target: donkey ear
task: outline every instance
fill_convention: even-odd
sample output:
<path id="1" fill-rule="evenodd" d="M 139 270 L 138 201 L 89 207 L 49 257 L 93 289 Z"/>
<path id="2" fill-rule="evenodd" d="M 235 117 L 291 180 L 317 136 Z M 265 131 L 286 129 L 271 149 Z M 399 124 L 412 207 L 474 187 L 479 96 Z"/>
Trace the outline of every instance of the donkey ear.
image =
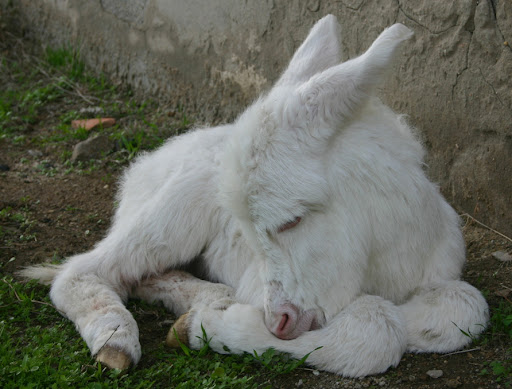
<path id="1" fill-rule="evenodd" d="M 339 25 L 334 15 L 327 15 L 314 25 L 306 39 L 295 53 L 287 69 L 276 84 L 281 86 L 286 85 L 296 85 L 305 82 L 313 75 L 337 64 L 341 61 L 341 51 L 339 37 Z"/>
<path id="2" fill-rule="evenodd" d="M 328 69 L 315 75 L 302 85 L 298 87 L 298 92 L 305 105 L 311 120 L 319 119 L 331 125 L 339 125 L 349 120 L 360 107 L 367 101 L 374 89 L 382 80 L 394 57 L 401 42 L 411 37 L 414 33 L 402 24 L 395 24 L 382 32 L 367 51 L 363 55 Z"/>

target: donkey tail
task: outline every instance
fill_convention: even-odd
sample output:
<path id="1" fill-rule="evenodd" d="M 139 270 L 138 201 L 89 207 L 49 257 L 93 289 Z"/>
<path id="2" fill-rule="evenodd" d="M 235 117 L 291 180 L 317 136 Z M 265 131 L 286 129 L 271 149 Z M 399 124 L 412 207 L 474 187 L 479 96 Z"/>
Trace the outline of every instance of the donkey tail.
<path id="1" fill-rule="evenodd" d="M 17 275 L 27 280 L 36 280 L 40 283 L 46 285 L 50 285 L 53 281 L 62 268 L 62 265 L 43 264 L 41 265 L 36 265 L 27 267 L 17 272 Z"/>

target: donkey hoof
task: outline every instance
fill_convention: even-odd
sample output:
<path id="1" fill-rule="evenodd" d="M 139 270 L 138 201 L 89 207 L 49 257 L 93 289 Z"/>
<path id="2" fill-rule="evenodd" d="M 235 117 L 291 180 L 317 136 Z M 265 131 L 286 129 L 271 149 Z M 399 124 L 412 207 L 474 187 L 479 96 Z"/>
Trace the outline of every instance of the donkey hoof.
<path id="1" fill-rule="evenodd" d="M 187 312 L 178 318 L 174 324 L 169 331 L 166 338 L 166 345 L 172 348 L 179 349 L 180 347 L 180 343 L 184 345 L 189 345 L 188 333 L 189 325 L 188 319 L 190 314 Z"/>
<path id="2" fill-rule="evenodd" d="M 112 369 L 118 369 L 123 370 L 128 368 L 132 362 L 130 357 L 124 352 L 116 348 L 108 346 L 104 346 L 98 353 L 96 356 L 96 361 L 100 362 L 108 367 Z"/>

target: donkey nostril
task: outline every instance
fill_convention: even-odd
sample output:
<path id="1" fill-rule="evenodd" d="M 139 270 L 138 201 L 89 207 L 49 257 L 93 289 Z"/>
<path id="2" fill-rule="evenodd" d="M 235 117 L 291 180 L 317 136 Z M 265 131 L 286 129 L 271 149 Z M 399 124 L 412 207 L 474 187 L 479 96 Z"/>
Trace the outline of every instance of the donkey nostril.
<path id="1" fill-rule="evenodd" d="M 278 326 L 277 331 L 281 332 L 284 331 L 289 320 L 289 315 L 287 314 L 283 314 L 281 318 L 280 322 Z"/>

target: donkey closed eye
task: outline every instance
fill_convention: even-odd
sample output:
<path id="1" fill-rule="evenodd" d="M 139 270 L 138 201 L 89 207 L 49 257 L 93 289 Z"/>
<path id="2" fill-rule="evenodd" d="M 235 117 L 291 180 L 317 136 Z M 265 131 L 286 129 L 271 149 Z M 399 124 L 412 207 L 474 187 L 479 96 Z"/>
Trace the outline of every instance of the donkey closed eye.
<path id="1" fill-rule="evenodd" d="M 286 223 L 282 225 L 278 228 L 278 233 L 280 233 L 290 229 L 294 227 L 299 224 L 302 219 L 301 217 L 296 217 L 295 219 Z"/>

